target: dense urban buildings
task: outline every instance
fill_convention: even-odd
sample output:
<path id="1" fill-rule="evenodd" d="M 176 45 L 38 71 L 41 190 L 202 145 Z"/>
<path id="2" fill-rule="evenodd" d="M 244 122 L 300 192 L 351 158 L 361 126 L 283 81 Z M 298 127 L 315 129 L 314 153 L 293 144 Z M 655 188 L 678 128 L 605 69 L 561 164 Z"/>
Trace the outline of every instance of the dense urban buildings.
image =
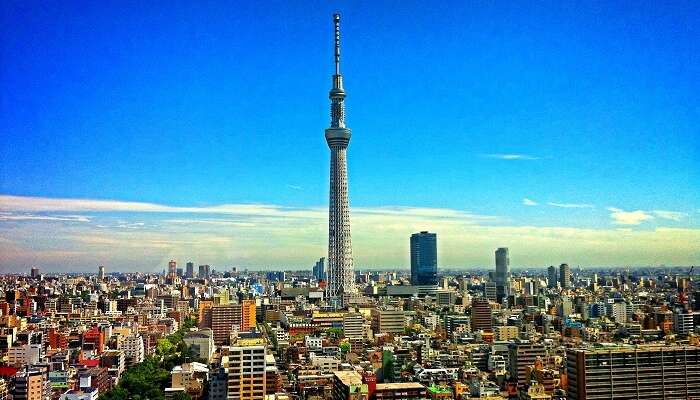
<path id="1" fill-rule="evenodd" d="M 388 270 L 353 264 L 350 230 L 346 155 L 351 132 L 345 125 L 343 80 L 340 71 L 339 14 L 333 16 L 335 32 L 335 70 L 331 92 L 331 126 L 325 131 L 331 157 L 328 254 L 316 261 L 316 253 L 302 263 L 311 268 L 249 268 L 240 265 L 200 264 L 188 260 L 183 270 L 177 264 L 199 255 L 175 248 L 149 272 L 121 272 L 98 257 L 87 273 L 57 273 L 41 265 L 0 275 L 0 400 L 323 400 L 473 400 L 700 399 L 700 289 L 691 267 L 573 268 L 556 258 L 539 267 L 524 267 L 520 250 L 527 244 L 513 243 L 495 250 L 495 269 L 491 263 L 494 245 L 478 250 L 486 265 L 473 269 L 437 267 L 437 234 L 425 230 L 411 235 L 409 255 L 405 250 L 405 237 L 417 228 L 407 225 L 399 236 L 404 263 Z M 183 253 L 182 260 L 169 259 Z"/>

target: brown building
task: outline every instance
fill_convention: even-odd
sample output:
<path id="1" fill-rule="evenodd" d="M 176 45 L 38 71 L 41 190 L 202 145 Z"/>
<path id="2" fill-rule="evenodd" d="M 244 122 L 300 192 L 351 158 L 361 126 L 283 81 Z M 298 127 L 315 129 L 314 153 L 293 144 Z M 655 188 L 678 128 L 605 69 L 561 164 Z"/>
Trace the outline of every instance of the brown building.
<path id="1" fill-rule="evenodd" d="M 487 298 L 476 298 L 472 301 L 471 318 L 471 325 L 472 331 L 477 331 L 481 330 L 492 333 L 493 327 L 491 307 Z"/>
<path id="2" fill-rule="evenodd" d="M 212 329 L 214 336 L 214 341 L 216 345 L 228 344 L 231 331 L 249 331 L 256 326 L 256 306 L 254 300 L 245 300 L 240 304 L 215 305 L 210 308 L 200 308 L 201 321 L 200 328 L 207 327 Z"/>
<path id="3" fill-rule="evenodd" d="M 546 356 L 546 350 L 543 344 L 535 343 L 529 341 L 519 340 L 514 341 L 516 342 L 509 345 L 509 367 L 510 376 L 516 379 L 519 387 L 529 383 L 529 371 L 535 364 L 538 359 L 544 359 Z"/>

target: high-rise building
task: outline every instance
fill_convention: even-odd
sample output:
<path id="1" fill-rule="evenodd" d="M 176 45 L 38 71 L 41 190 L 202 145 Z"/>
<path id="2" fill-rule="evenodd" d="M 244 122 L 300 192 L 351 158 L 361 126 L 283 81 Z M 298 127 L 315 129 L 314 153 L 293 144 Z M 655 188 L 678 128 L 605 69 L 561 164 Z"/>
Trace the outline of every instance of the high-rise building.
<path id="1" fill-rule="evenodd" d="M 560 284 L 562 288 L 563 289 L 567 289 L 571 287 L 571 272 L 570 268 L 568 264 L 561 264 L 559 268 L 560 278 Z"/>
<path id="2" fill-rule="evenodd" d="M 226 368 L 228 373 L 227 398 L 233 400 L 264 400 L 266 393 L 266 375 L 265 371 L 267 366 L 266 347 L 262 339 L 238 339 L 236 343 L 232 346 L 224 349 L 227 359 Z"/>
<path id="3" fill-rule="evenodd" d="M 546 355 L 546 350 L 544 344 L 518 340 L 514 343 L 509 345 L 509 358 L 510 376 L 516 379 L 518 383 L 518 387 L 529 383 L 527 380 L 527 371 L 528 367 L 532 367 L 537 359 L 544 359 Z"/>
<path id="4" fill-rule="evenodd" d="M 105 266 L 101 265 L 98 268 L 98 280 L 100 281 L 104 281 L 105 277 Z"/>
<path id="5" fill-rule="evenodd" d="M 168 267 L 167 282 L 172 283 L 176 282 L 177 280 L 177 265 L 176 261 L 172 260 L 168 263 Z"/>
<path id="6" fill-rule="evenodd" d="M 325 257 L 321 257 L 315 264 L 313 268 L 313 275 L 316 280 L 319 281 L 323 280 L 324 282 L 326 279 L 326 266 Z"/>
<path id="7" fill-rule="evenodd" d="M 496 272 L 495 277 L 497 302 L 502 302 L 504 298 L 508 296 L 508 291 L 510 274 L 509 265 L 510 264 L 509 257 L 508 248 L 498 248 L 495 252 L 495 256 Z"/>
<path id="8" fill-rule="evenodd" d="M 210 276 L 210 266 L 208 265 L 199 265 L 198 270 L 198 277 L 201 278 L 208 279 Z"/>
<path id="9" fill-rule="evenodd" d="M 557 272 L 556 267 L 552 266 L 548 266 L 548 287 L 551 288 L 556 288 L 557 286 L 558 280 L 558 276 Z"/>
<path id="10" fill-rule="evenodd" d="M 185 277 L 188 278 L 194 278 L 194 263 L 190 261 L 186 263 L 186 268 Z"/>
<path id="11" fill-rule="evenodd" d="M 410 242 L 411 278 L 412 285 L 438 285 L 437 274 L 437 241 L 435 233 L 430 233 L 426 231 L 422 231 L 411 235 Z"/>
<path id="12" fill-rule="evenodd" d="M 220 345 L 229 343 L 230 335 L 232 331 L 244 332 L 249 331 L 256 326 L 256 307 L 255 300 L 244 300 L 239 304 L 225 304 L 215 305 L 209 308 L 200 308 L 200 314 L 204 314 L 200 317 L 201 322 L 200 327 L 208 327 L 212 329 L 214 341 L 216 345 Z"/>
<path id="13" fill-rule="evenodd" d="M 634 347 L 628 346 L 608 346 L 600 348 L 566 349 L 566 364 L 568 387 L 567 399 L 575 400 L 598 399 L 634 400 L 641 399 L 691 399 L 700 398 L 700 346 L 664 346 L 643 345 Z"/>
<path id="14" fill-rule="evenodd" d="M 145 349 L 144 344 L 143 337 L 139 334 L 134 333 L 125 337 L 121 342 L 119 342 L 118 348 L 124 352 L 126 363 L 129 366 L 137 364 L 143 362 L 145 353 Z"/>
<path id="15" fill-rule="evenodd" d="M 364 317 L 359 313 L 346 313 L 343 318 L 343 326 L 344 336 L 350 340 L 355 340 L 364 338 Z"/>
<path id="16" fill-rule="evenodd" d="M 241 320 L 240 307 L 236 307 L 235 305 L 216 305 L 206 311 L 211 312 L 211 328 L 213 332 L 214 341 L 216 345 L 221 345 L 229 343 L 230 333 L 234 330 L 240 330 Z"/>
<path id="17" fill-rule="evenodd" d="M 40 271 L 38 267 L 31 267 L 30 274 L 33 279 L 38 279 L 40 276 Z"/>
<path id="18" fill-rule="evenodd" d="M 481 330 L 488 332 L 492 332 L 493 326 L 491 306 L 487 298 L 475 298 L 472 302 L 471 318 L 472 320 L 471 324 L 473 332 Z"/>
<path id="19" fill-rule="evenodd" d="M 326 287 L 327 297 L 333 299 L 341 298 L 345 293 L 351 294 L 355 292 L 355 283 L 350 226 L 350 216 L 346 154 L 352 131 L 345 126 L 345 110 L 344 99 L 346 95 L 343 87 L 342 76 L 340 72 L 340 14 L 334 14 L 333 19 L 335 27 L 335 73 L 332 80 L 333 84 L 329 94 L 331 101 L 331 120 L 330 127 L 325 130 L 325 137 L 331 153 L 330 168 L 329 230 L 328 255 L 328 283 Z"/>
<path id="20" fill-rule="evenodd" d="M 372 328 L 375 333 L 385 333 L 400 334 L 404 332 L 405 322 L 405 314 L 403 310 L 391 308 L 385 309 L 374 309 L 371 311 L 372 321 Z"/>

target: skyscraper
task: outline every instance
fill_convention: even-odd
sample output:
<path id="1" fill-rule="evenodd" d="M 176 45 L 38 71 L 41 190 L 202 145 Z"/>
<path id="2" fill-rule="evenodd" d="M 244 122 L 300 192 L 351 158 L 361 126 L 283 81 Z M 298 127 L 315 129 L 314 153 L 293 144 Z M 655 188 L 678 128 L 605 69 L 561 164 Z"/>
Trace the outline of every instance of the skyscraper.
<path id="1" fill-rule="evenodd" d="M 548 269 L 548 287 L 551 288 L 555 288 L 557 287 L 557 283 L 558 281 L 556 268 L 554 266 L 550 266 Z"/>
<path id="2" fill-rule="evenodd" d="M 210 276 L 210 266 L 208 265 L 199 265 L 198 270 L 198 277 L 200 278 L 204 278 L 208 279 Z"/>
<path id="3" fill-rule="evenodd" d="M 103 281 L 105 278 L 105 266 L 101 265 L 98 268 L 98 279 L 99 281 Z"/>
<path id="4" fill-rule="evenodd" d="M 567 289 L 571 287 L 571 272 L 570 267 L 566 264 L 561 264 L 559 268 L 560 278 L 560 284 L 562 289 Z"/>
<path id="5" fill-rule="evenodd" d="M 411 281 L 412 285 L 437 285 L 437 255 L 436 234 L 423 231 L 411 235 L 410 242 L 411 276 Z"/>
<path id="6" fill-rule="evenodd" d="M 172 283 L 176 282 L 177 274 L 177 266 L 176 261 L 172 260 L 168 263 L 168 267 L 167 282 Z"/>
<path id="7" fill-rule="evenodd" d="M 187 262 L 186 267 L 186 272 L 185 277 L 188 278 L 193 278 L 194 276 L 194 266 L 193 262 L 189 261 L 191 262 Z"/>
<path id="8" fill-rule="evenodd" d="M 313 268 L 313 275 L 317 281 L 326 280 L 326 266 L 325 257 L 321 257 L 315 264 Z"/>
<path id="9" fill-rule="evenodd" d="M 333 19 L 335 27 L 335 73 L 332 80 L 333 84 L 329 94 L 331 102 L 331 120 L 330 127 L 325 130 L 325 137 L 331 153 L 330 168 L 329 230 L 328 255 L 328 274 L 327 297 L 337 299 L 345 293 L 354 293 L 355 289 L 350 224 L 346 151 L 351 137 L 351 131 L 345 126 L 345 114 L 344 99 L 346 95 L 343 87 L 342 76 L 340 72 L 340 14 L 334 14 Z"/>
<path id="10" fill-rule="evenodd" d="M 508 248 L 498 248 L 495 252 L 496 275 L 495 276 L 497 302 L 501 302 L 508 295 L 509 273 L 509 261 Z"/>

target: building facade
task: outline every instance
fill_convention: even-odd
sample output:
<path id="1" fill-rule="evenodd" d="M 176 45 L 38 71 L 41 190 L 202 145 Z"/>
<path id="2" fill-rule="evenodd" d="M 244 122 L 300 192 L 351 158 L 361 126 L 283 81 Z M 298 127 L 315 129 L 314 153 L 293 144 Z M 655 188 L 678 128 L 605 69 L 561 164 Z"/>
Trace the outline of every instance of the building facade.
<path id="1" fill-rule="evenodd" d="M 612 346 L 607 348 L 569 349 L 566 353 L 566 363 L 568 386 L 567 399 L 572 400 L 601 399 L 631 400 L 636 399 L 689 399 L 700 398 L 700 347 L 690 346 L 642 346 L 634 347 Z"/>
<path id="2" fill-rule="evenodd" d="M 495 252 L 495 258 L 496 272 L 495 276 L 496 290 L 496 301 L 500 303 L 509 293 L 510 266 L 509 253 L 508 248 L 498 248 Z"/>
<path id="3" fill-rule="evenodd" d="M 438 285 L 437 274 L 437 241 L 435 233 L 430 233 L 425 231 L 411 235 L 410 242 L 411 278 L 411 284 L 416 286 L 423 285 Z"/>

